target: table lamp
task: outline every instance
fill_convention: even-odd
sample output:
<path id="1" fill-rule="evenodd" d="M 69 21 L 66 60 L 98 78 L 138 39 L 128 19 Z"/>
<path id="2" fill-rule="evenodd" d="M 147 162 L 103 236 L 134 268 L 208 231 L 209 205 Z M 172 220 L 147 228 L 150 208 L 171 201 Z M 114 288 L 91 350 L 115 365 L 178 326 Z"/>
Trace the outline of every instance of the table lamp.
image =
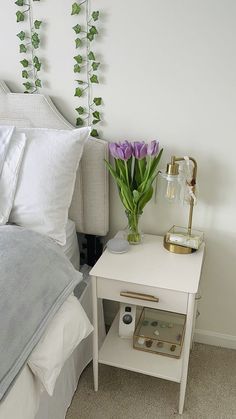
<path id="1" fill-rule="evenodd" d="M 192 229 L 193 208 L 196 199 L 195 197 L 195 193 L 197 170 L 197 163 L 195 159 L 191 157 L 181 157 L 171 156 L 171 162 L 167 164 L 167 168 L 165 173 L 161 173 L 162 178 L 166 179 L 165 198 L 170 201 L 176 201 L 179 193 L 180 186 L 182 179 L 180 178 L 179 165 L 177 162 L 183 161 L 192 162 L 193 168 L 190 180 L 183 178 L 186 183 L 189 199 L 189 208 L 188 228 L 182 227 L 174 226 L 168 231 L 164 237 L 164 247 L 170 252 L 182 254 L 189 254 L 195 252 L 199 248 L 201 243 L 203 240 L 203 233 Z"/>

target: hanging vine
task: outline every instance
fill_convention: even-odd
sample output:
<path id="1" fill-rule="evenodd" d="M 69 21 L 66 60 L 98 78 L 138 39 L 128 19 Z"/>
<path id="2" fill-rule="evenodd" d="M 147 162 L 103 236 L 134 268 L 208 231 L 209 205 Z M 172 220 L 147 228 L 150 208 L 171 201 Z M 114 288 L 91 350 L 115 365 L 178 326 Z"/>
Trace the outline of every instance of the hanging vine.
<path id="1" fill-rule="evenodd" d="M 33 19 L 33 15 L 32 6 L 31 0 L 18 0 L 14 3 L 21 8 L 17 10 L 16 15 L 16 19 L 18 23 L 26 21 L 28 22 L 29 30 L 21 30 L 17 35 L 20 41 L 19 48 L 20 54 L 25 54 L 20 62 L 23 68 L 21 73 L 22 77 L 25 81 L 22 83 L 25 88 L 25 93 L 33 93 L 38 92 L 38 89 L 42 87 L 42 83 L 39 77 L 38 73 L 40 72 L 42 64 L 36 52 L 40 45 L 40 35 L 39 31 L 42 23 L 42 21 Z M 32 0 L 35 1 L 41 1 L 39 0 Z"/>
<path id="2" fill-rule="evenodd" d="M 101 122 L 101 112 L 98 110 L 102 103 L 102 97 L 93 97 L 92 84 L 99 84 L 99 78 L 97 72 L 101 62 L 96 61 L 96 56 L 94 52 L 91 48 L 91 45 L 98 33 L 97 23 L 100 15 L 99 11 L 94 11 L 90 14 L 89 7 L 89 0 L 82 0 L 84 1 L 72 3 L 72 8 L 71 15 L 76 16 L 81 15 L 80 22 L 73 26 L 73 30 L 75 33 L 75 47 L 78 53 L 74 57 L 74 73 L 80 75 L 80 78 L 76 80 L 75 96 L 81 98 L 86 96 L 87 102 L 87 106 L 80 106 L 76 108 L 77 115 L 76 122 L 77 127 L 85 125 L 92 126 L 91 136 L 98 138 L 99 134 L 95 126 Z M 85 15 L 85 22 L 83 25 L 83 19 Z"/>

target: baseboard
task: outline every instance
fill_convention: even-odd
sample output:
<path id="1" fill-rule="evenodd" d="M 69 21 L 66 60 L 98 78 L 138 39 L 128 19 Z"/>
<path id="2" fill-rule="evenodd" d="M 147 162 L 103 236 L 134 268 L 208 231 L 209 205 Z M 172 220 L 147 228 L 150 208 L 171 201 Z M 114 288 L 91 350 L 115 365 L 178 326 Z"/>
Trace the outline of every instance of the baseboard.
<path id="1" fill-rule="evenodd" d="M 225 334 L 223 334 L 207 330 L 199 329 L 195 329 L 194 337 L 194 341 L 197 342 L 211 345 L 218 346 L 231 349 L 236 349 L 236 336 Z"/>

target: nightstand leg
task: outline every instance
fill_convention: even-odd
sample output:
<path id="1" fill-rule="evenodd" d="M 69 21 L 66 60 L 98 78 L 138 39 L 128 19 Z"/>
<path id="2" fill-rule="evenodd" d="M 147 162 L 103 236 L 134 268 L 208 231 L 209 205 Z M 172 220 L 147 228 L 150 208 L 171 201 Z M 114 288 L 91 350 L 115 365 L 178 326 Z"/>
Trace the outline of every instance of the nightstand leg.
<path id="1" fill-rule="evenodd" d="M 193 294 L 189 294 L 188 301 L 188 308 L 187 313 L 186 326 L 183 351 L 183 356 L 182 375 L 180 385 L 179 410 L 179 414 L 182 414 L 183 412 L 185 397 L 188 369 L 189 357 L 191 342 L 192 333 L 193 321 L 194 311 L 195 299 L 195 295 Z"/>
<path id="2" fill-rule="evenodd" d="M 93 325 L 94 329 L 93 336 L 93 366 L 94 386 L 94 390 L 98 392 L 98 317 L 97 296 L 97 281 L 96 277 L 92 277 L 92 289 L 93 309 Z"/>

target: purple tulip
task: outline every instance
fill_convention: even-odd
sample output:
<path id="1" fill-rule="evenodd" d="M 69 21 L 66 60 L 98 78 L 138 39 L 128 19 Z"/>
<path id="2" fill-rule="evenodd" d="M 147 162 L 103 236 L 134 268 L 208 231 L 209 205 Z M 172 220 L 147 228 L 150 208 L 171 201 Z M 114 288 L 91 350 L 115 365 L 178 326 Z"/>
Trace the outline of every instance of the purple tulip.
<path id="1" fill-rule="evenodd" d="M 131 158 L 133 152 L 133 148 L 131 144 L 127 141 L 126 141 L 122 143 L 110 143 L 109 145 L 109 149 L 112 156 L 117 159 L 125 160 L 125 161 Z"/>
<path id="2" fill-rule="evenodd" d="M 151 156 L 153 157 L 157 155 L 159 150 L 159 142 L 156 140 L 154 140 L 150 142 L 147 147 L 147 155 Z"/>
<path id="3" fill-rule="evenodd" d="M 134 142 L 133 150 L 133 154 L 135 158 L 140 160 L 147 156 L 147 144 L 143 141 L 141 142 Z"/>
<path id="4" fill-rule="evenodd" d="M 117 149 L 119 146 L 119 144 L 117 143 L 109 143 L 109 150 L 112 156 L 117 159 L 118 158 L 119 158 L 117 151 Z"/>

